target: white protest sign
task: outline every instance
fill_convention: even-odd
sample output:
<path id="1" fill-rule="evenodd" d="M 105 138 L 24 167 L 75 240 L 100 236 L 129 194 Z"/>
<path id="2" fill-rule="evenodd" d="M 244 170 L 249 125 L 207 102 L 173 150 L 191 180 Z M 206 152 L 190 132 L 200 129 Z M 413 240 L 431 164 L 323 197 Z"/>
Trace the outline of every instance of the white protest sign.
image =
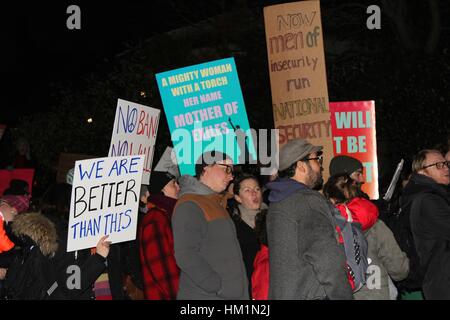
<path id="1" fill-rule="evenodd" d="M 145 155 L 136 155 L 112 158 L 101 158 L 82 160 L 75 163 L 70 209 L 68 232 L 67 252 L 95 247 L 99 239 L 104 235 L 109 235 L 108 241 L 115 243 L 134 240 L 136 237 L 138 206 L 144 160 Z"/>
<path id="2" fill-rule="evenodd" d="M 145 155 L 142 183 L 147 185 L 149 182 L 158 127 L 159 122 L 160 110 L 125 100 L 118 99 L 118 101 L 115 118 L 111 141 L 108 157 L 131 155 Z"/>

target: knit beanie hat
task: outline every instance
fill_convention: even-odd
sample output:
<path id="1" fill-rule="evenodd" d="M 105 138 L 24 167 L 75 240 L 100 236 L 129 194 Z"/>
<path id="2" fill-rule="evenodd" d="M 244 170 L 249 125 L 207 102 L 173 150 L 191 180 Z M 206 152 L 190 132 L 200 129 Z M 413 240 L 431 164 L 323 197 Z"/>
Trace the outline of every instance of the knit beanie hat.
<path id="1" fill-rule="evenodd" d="M 196 177 L 198 178 L 200 177 L 202 173 L 204 168 L 209 165 L 213 165 L 214 164 L 228 159 L 231 160 L 231 158 L 226 154 L 219 151 L 211 150 L 213 151 L 207 151 L 205 152 L 198 158 L 196 162 L 195 169 Z"/>
<path id="2" fill-rule="evenodd" d="M 344 155 L 340 155 L 332 158 L 329 168 L 330 175 L 334 175 L 339 174 L 346 173 L 350 175 L 357 170 L 363 168 L 361 161 L 352 157 Z"/>
<path id="3" fill-rule="evenodd" d="M 2 196 L 1 200 L 5 201 L 7 204 L 16 209 L 18 214 L 28 210 L 29 206 L 29 199 L 30 197 L 26 195 L 6 195 Z"/>
<path id="4" fill-rule="evenodd" d="M 176 177 L 168 172 L 153 171 L 151 174 L 149 189 L 150 194 L 156 194 L 161 192 L 161 191 L 171 180 L 176 179 Z"/>

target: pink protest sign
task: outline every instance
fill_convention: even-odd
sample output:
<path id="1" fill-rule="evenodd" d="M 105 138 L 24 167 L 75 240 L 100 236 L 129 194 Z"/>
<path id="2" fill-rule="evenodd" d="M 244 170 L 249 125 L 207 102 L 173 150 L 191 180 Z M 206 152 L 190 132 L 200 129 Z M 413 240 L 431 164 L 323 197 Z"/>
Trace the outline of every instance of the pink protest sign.
<path id="1" fill-rule="evenodd" d="M 360 160 L 363 164 L 365 182 L 362 187 L 362 190 L 369 195 L 371 199 L 378 199 L 379 195 L 378 190 L 378 173 L 375 120 L 375 101 L 355 101 L 353 102 L 330 102 L 331 126 L 333 141 L 333 149 L 334 155 L 347 155 Z"/>

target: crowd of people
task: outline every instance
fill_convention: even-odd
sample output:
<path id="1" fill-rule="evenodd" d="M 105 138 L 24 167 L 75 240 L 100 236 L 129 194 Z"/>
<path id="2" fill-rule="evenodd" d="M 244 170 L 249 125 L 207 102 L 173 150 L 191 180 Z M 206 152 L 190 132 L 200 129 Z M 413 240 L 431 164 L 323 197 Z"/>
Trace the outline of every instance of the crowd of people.
<path id="1" fill-rule="evenodd" d="M 449 176 L 450 151 L 445 156 L 439 150 L 429 149 L 420 151 L 412 159 L 411 173 L 399 182 L 397 206 L 390 206 L 370 199 L 362 190 L 364 179 L 363 164 L 350 156 L 337 156 L 331 159 L 329 179 L 324 184 L 322 147 L 313 145 L 304 139 L 294 139 L 280 148 L 278 174 L 265 181 L 247 167 L 235 165 L 229 156 L 219 151 L 204 152 L 195 165 L 195 176 L 153 171 L 150 184 L 141 186 L 136 240 L 111 245 L 107 234 L 99 238 L 96 248 L 67 252 L 66 248 L 72 185 L 72 179 L 51 186 L 41 198 L 30 207 L 30 198 L 26 186 L 4 194 L 0 200 L 0 290 L 2 299 L 66 299 L 197 300 L 337 299 L 382 300 L 405 298 L 416 292 L 426 299 L 450 299 L 450 211 Z M 405 247 L 404 238 L 409 236 L 413 246 Z"/>

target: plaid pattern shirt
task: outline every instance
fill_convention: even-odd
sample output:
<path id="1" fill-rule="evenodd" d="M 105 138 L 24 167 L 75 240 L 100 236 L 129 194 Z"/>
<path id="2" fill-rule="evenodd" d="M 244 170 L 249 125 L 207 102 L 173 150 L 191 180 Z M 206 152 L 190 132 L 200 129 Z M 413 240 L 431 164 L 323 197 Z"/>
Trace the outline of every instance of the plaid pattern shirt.
<path id="1" fill-rule="evenodd" d="M 180 271 L 176 263 L 174 252 L 174 246 L 170 215 L 173 209 L 173 205 L 169 205 L 167 211 L 157 204 L 154 205 L 143 218 L 139 231 L 140 251 L 140 255 L 144 284 L 144 291 L 146 299 L 155 300 L 175 300 L 177 295 Z M 175 204 L 175 199 L 172 204 Z"/>

